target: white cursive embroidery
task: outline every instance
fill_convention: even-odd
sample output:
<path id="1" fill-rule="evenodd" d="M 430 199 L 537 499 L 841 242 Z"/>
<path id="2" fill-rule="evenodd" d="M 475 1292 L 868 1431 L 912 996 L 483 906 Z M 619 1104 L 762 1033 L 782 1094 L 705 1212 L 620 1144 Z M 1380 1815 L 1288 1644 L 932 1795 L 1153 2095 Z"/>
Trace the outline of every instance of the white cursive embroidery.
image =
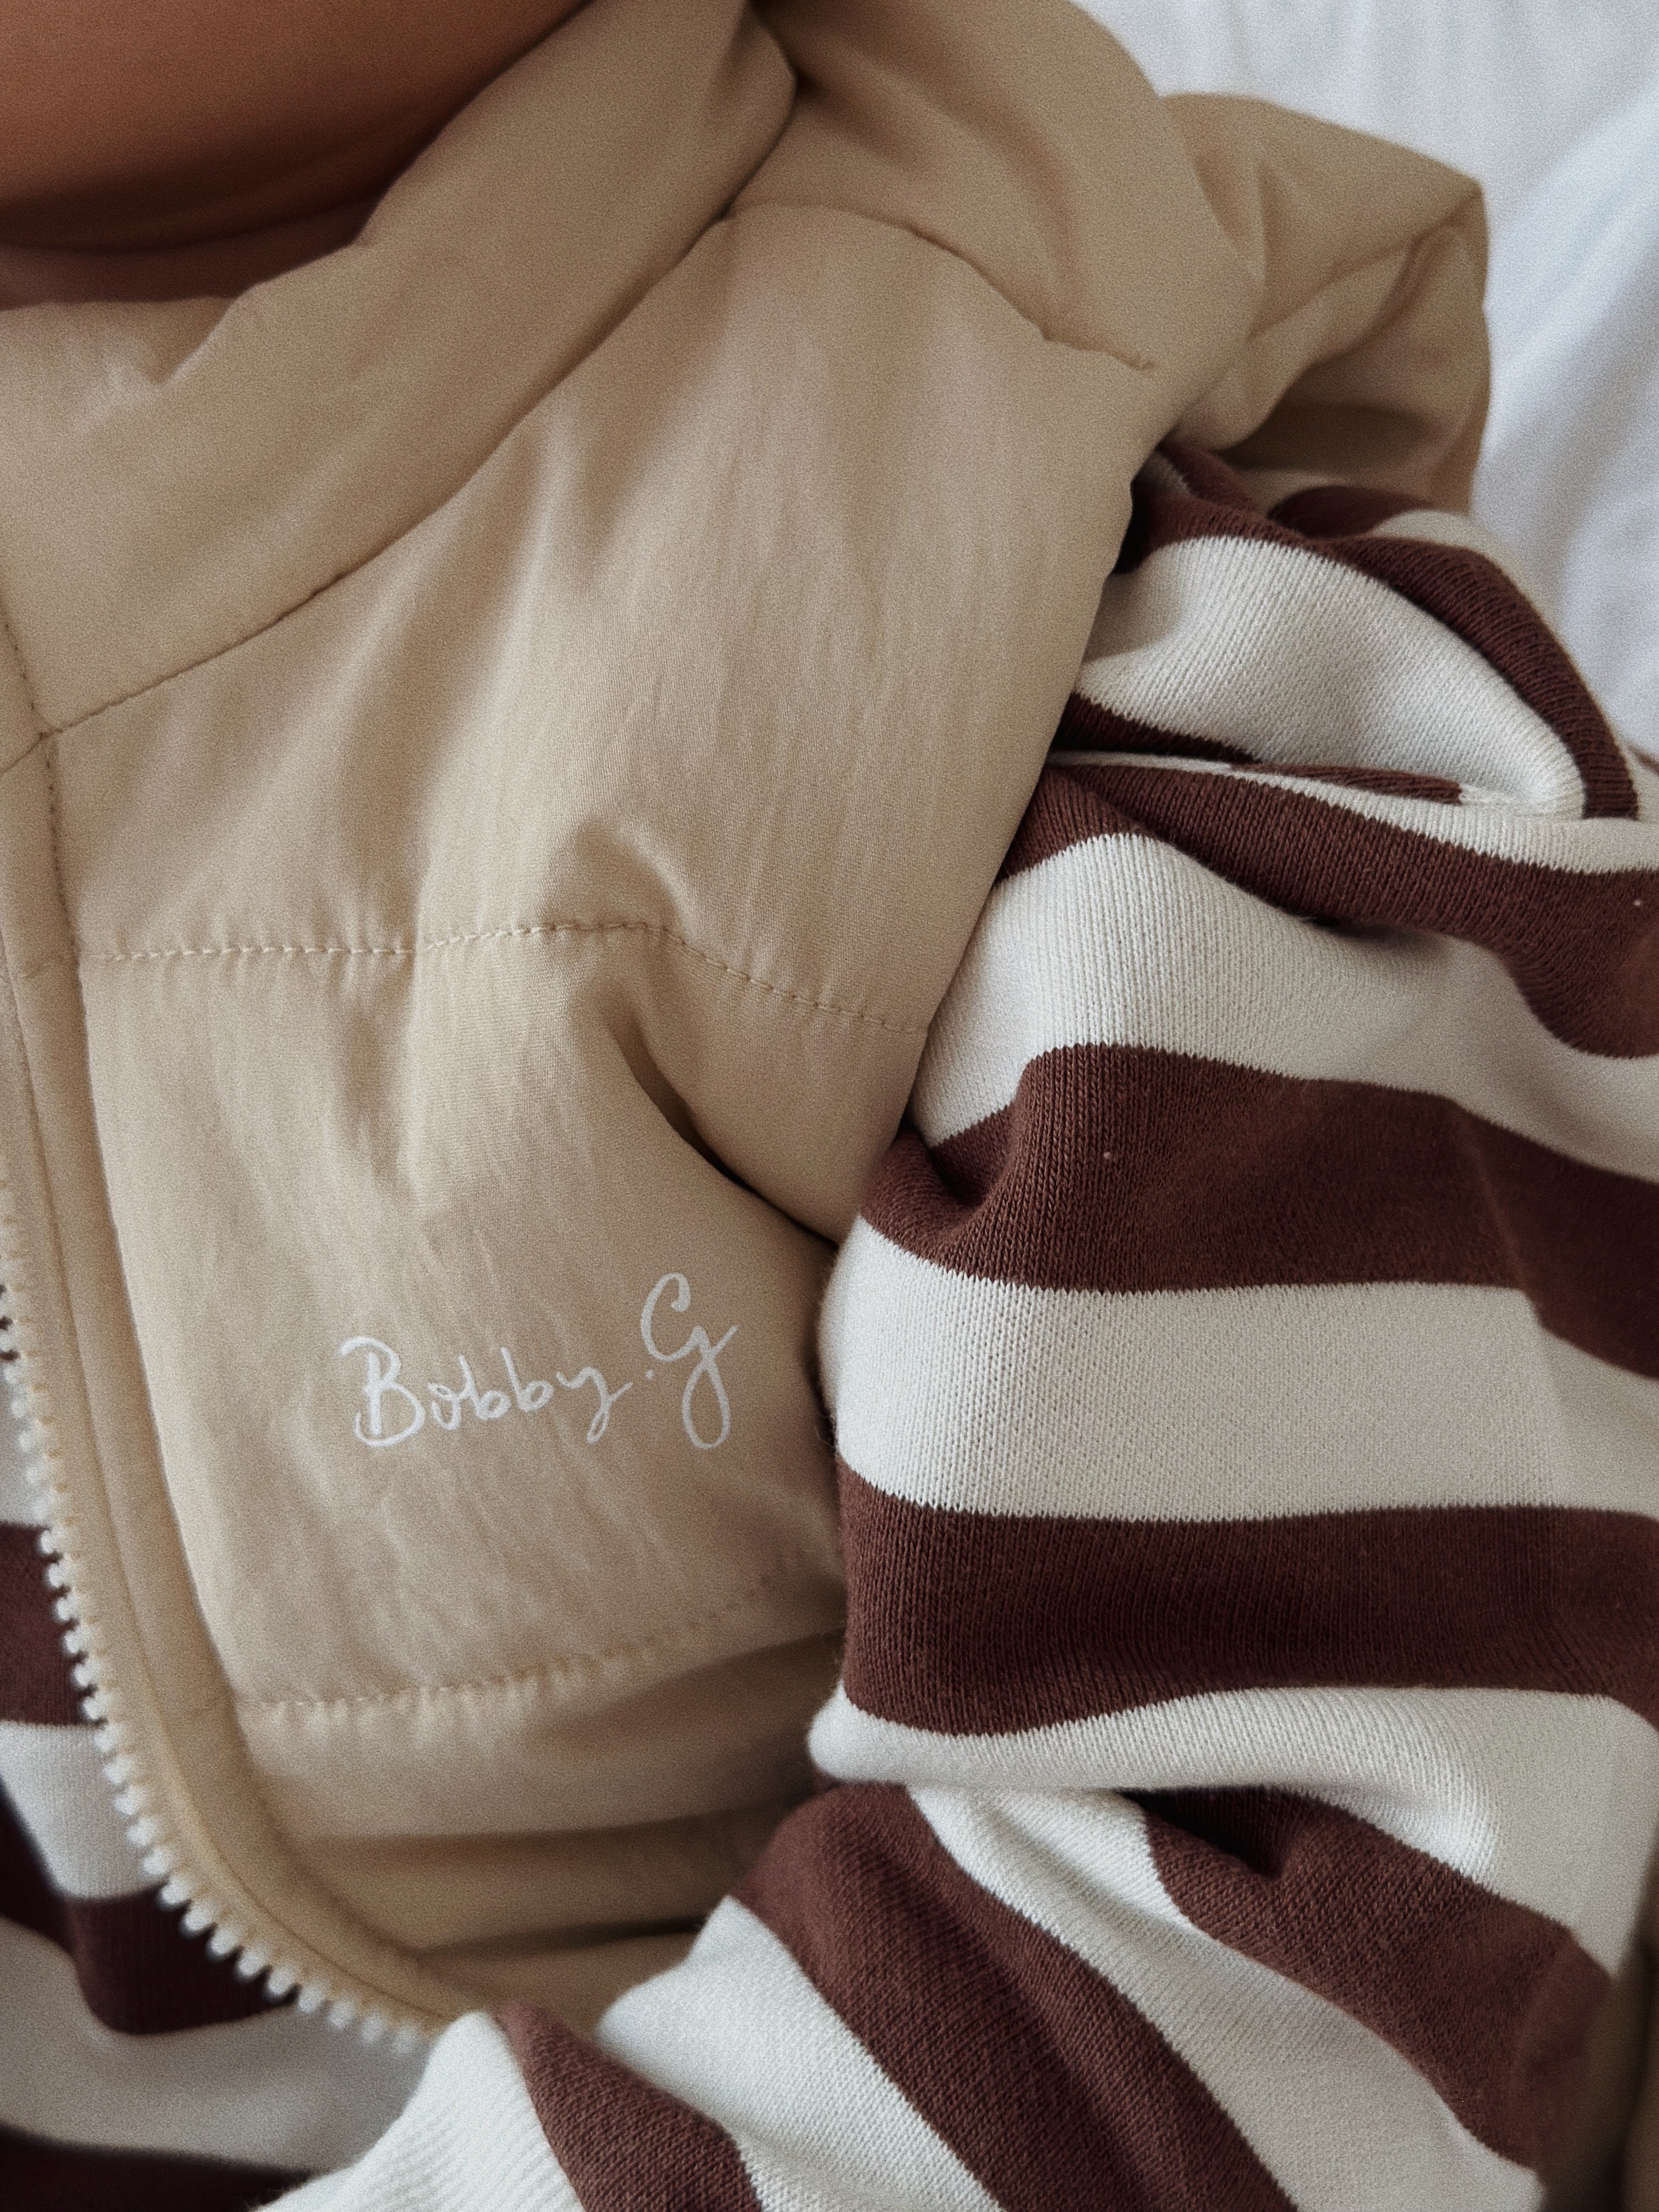
<path id="1" fill-rule="evenodd" d="M 596 1368 L 587 1364 L 580 1370 L 574 1377 L 568 1377 L 561 1371 L 556 1377 L 563 1388 L 574 1391 L 592 1381 L 598 1392 L 598 1407 L 586 1431 L 586 1441 L 591 1444 L 599 1443 L 608 1429 L 611 1406 L 634 1387 L 631 1382 L 623 1383 L 615 1392 L 608 1390 L 604 1375 Z"/>
<path id="2" fill-rule="evenodd" d="M 467 1356 L 455 1354 L 459 1384 L 433 1380 L 425 1384 L 425 1401 L 404 1380 L 399 1354 L 379 1337 L 360 1334 L 340 1344 L 339 1357 L 363 1357 L 362 1407 L 353 1417 L 353 1435 L 366 1446 L 380 1449 L 410 1440 L 428 1424 L 451 1434 L 459 1430 L 469 1408 L 475 1420 L 497 1422 L 516 1408 L 521 1415 L 537 1415 L 554 1400 L 555 1382 L 541 1377 L 522 1379 L 509 1348 L 498 1347 L 507 1389 L 481 1384 Z M 659 1278 L 645 1299 L 639 1318 L 640 1338 L 652 1359 L 665 1366 L 693 1361 L 680 1397 L 680 1419 L 684 1433 L 697 1450 L 715 1450 L 728 1439 L 732 1413 L 718 1360 L 738 1331 L 735 1324 L 714 1342 L 701 1325 L 692 1325 L 678 1348 L 664 1349 L 656 1340 L 656 1316 L 665 1293 L 670 1311 L 684 1314 L 691 1303 L 690 1283 L 684 1274 L 673 1270 Z M 587 1362 L 570 1376 L 555 1369 L 556 1385 L 573 1394 L 592 1385 L 597 1400 L 585 1434 L 589 1445 L 598 1445 L 609 1431 L 614 1407 L 635 1386 L 629 1380 L 612 1389 L 600 1369 Z M 704 1434 L 697 1419 L 700 1387 L 711 1395 L 719 1425 L 714 1434 Z M 646 1369 L 644 1381 L 653 1380 L 655 1368 Z"/>
<path id="3" fill-rule="evenodd" d="M 553 1386 L 544 1380 L 533 1380 L 527 1383 L 520 1383 L 510 1353 L 506 1347 L 500 1347 L 501 1357 L 520 1411 L 527 1413 L 538 1411 L 550 1401 L 553 1395 Z"/>
<path id="4" fill-rule="evenodd" d="M 457 1362 L 464 1381 L 459 1390 L 432 1381 L 427 1385 L 428 1396 L 433 1401 L 431 1418 L 440 1428 L 452 1431 L 459 1426 L 464 1410 L 470 1403 L 477 1419 L 489 1422 L 502 1418 L 510 1409 L 507 1393 L 493 1388 L 480 1394 L 466 1358 L 458 1355 Z"/>
<path id="5" fill-rule="evenodd" d="M 361 1411 L 354 1419 L 353 1430 L 357 1440 L 374 1449 L 401 1443 L 423 1426 L 426 1410 L 414 1392 L 398 1380 L 401 1366 L 398 1354 L 381 1340 L 369 1336 L 356 1336 L 341 1344 L 339 1356 L 344 1358 L 359 1352 L 364 1353 L 367 1370 L 362 1392 L 368 1408 L 368 1431 Z M 409 1418 L 404 1426 L 387 1433 L 382 1408 L 387 1396 L 396 1396 L 408 1410 Z"/>
<path id="6" fill-rule="evenodd" d="M 646 1299 L 640 1318 L 640 1332 L 647 1353 L 665 1364 L 674 1364 L 695 1352 L 697 1358 L 683 1390 L 681 1402 L 681 1423 L 690 1442 L 700 1450 L 715 1449 L 726 1440 L 731 1427 L 731 1407 L 718 1365 L 718 1357 L 738 1331 L 734 1323 L 715 1344 L 701 1326 L 694 1326 L 678 1350 L 665 1352 L 655 1342 L 654 1326 L 657 1304 L 669 1285 L 676 1286 L 669 1305 L 675 1313 L 685 1313 L 690 1302 L 690 1285 L 683 1274 L 672 1271 L 660 1278 Z M 720 1430 L 714 1437 L 704 1437 L 696 1425 L 694 1401 L 697 1385 L 705 1379 L 712 1389 L 720 1416 Z"/>

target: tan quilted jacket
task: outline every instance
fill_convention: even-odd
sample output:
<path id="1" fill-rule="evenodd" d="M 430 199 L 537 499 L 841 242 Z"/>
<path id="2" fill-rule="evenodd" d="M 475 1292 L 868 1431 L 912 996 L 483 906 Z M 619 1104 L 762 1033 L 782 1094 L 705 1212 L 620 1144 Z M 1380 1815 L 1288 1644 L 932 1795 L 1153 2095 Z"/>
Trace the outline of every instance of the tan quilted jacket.
<path id="1" fill-rule="evenodd" d="M 1482 416 L 1481 216 L 1473 186 L 1419 158 L 1246 102 L 1159 102 L 1070 0 L 596 0 L 469 106 L 388 194 L 356 245 L 231 301 L 21 309 L 0 319 L 0 1123 L 9 1295 L 45 1442 L 94 1704 L 150 1784 L 158 1859 L 251 1956 L 422 2024 L 513 1993 L 580 2019 L 670 1957 L 805 1782 L 803 1726 L 831 1684 L 841 1602 L 833 1489 L 810 1351 L 825 1265 L 902 1109 L 925 1036 L 1039 770 L 1127 520 L 1130 477 L 1161 435 L 1460 501 Z"/>

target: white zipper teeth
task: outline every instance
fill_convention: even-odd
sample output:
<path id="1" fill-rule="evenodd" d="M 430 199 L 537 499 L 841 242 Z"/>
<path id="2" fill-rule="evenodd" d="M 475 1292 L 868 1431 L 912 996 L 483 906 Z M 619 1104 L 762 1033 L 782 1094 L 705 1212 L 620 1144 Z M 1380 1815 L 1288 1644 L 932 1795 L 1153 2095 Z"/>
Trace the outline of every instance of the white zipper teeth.
<path id="1" fill-rule="evenodd" d="M 322 2013 L 337 2029 L 354 2027 L 367 2044 L 390 2037 L 395 2048 L 413 2049 L 431 2040 L 431 2031 L 422 2023 L 394 2014 L 321 1978 L 307 1975 L 277 1948 L 265 1948 L 212 1893 L 211 1886 L 188 1862 L 154 1788 L 91 1601 L 70 1492 L 59 1476 L 62 1457 L 49 1392 L 38 1373 L 38 1363 L 22 1342 L 20 1317 L 11 1298 L 17 1286 L 15 1223 L 8 1223 L 5 1281 L 0 1287 L 0 1330 L 14 1356 L 8 1364 L 11 1413 L 17 1423 L 24 1474 L 38 1500 L 46 1581 L 57 1594 L 53 1612 L 64 1626 L 63 1644 L 74 1663 L 70 1669 L 114 1795 L 114 1805 L 148 1878 L 159 1884 L 161 1905 L 185 1907 L 181 1926 L 192 1936 L 204 1935 L 210 1955 L 234 1962 L 236 1975 L 250 1982 L 262 1979 L 274 1999 L 290 1996 L 302 2014 Z"/>

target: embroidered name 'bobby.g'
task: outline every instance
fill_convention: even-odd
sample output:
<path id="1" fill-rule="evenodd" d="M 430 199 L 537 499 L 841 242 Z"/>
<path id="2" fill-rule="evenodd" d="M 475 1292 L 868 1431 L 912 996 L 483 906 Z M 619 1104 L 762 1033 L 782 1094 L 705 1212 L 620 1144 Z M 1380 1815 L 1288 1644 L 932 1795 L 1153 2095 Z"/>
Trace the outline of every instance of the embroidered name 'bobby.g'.
<path id="1" fill-rule="evenodd" d="M 481 1388 L 465 1354 L 453 1355 L 461 1379 L 459 1386 L 432 1380 L 425 1383 L 426 1401 L 404 1379 L 398 1352 L 380 1336 L 354 1334 L 340 1345 L 338 1357 L 363 1358 L 362 1406 L 353 1416 L 353 1435 L 370 1449 L 385 1449 L 410 1441 L 430 1422 L 445 1431 L 458 1431 L 468 1410 L 483 1423 L 501 1419 L 514 1409 L 527 1416 L 542 1412 L 555 1398 L 555 1384 L 574 1393 L 592 1385 L 598 1401 L 585 1436 L 589 1445 L 600 1442 L 608 1430 L 612 1407 L 635 1387 L 631 1380 L 612 1389 L 598 1366 L 586 1363 L 571 1376 L 556 1369 L 554 1382 L 540 1377 L 522 1380 L 510 1348 L 498 1347 L 507 1388 Z M 734 1323 L 714 1342 L 701 1325 L 694 1325 L 678 1347 L 666 1351 L 657 1342 L 655 1323 L 659 1304 L 668 1291 L 670 1310 L 684 1314 L 690 1305 L 690 1287 L 687 1277 L 672 1270 L 656 1281 L 640 1310 L 639 1334 L 650 1358 L 665 1366 L 694 1360 L 681 1394 L 680 1419 L 687 1439 L 699 1450 L 716 1449 L 727 1440 L 732 1425 L 731 1402 L 717 1362 L 738 1331 Z M 713 1435 L 705 1434 L 697 1417 L 697 1390 L 705 1382 L 712 1395 L 718 1424 Z M 656 1370 L 647 1367 L 643 1380 L 653 1381 Z"/>

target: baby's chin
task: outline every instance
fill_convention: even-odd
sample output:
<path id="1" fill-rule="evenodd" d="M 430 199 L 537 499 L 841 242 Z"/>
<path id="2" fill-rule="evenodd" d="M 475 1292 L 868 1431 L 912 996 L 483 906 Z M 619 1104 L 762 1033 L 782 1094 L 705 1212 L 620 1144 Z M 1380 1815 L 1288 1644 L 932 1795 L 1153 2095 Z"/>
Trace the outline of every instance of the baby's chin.
<path id="1" fill-rule="evenodd" d="M 581 0 L 0 0 L 0 245 L 34 254 L 153 255 L 267 234 L 371 201 L 476 91 L 576 9 Z"/>

